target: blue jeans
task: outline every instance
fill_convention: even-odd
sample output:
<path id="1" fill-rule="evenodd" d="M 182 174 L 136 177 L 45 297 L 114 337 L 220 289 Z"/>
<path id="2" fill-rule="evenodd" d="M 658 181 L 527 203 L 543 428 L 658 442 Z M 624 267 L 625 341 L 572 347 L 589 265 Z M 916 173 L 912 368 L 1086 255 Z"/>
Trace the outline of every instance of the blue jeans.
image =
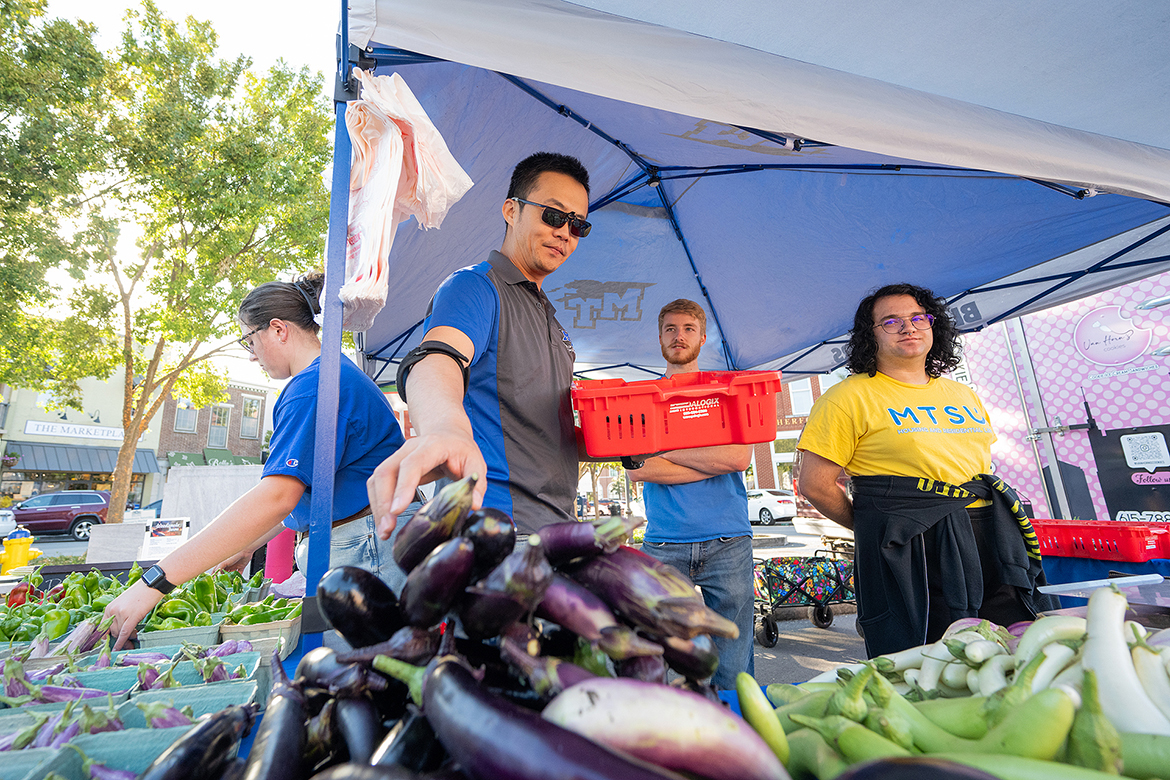
<path id="1" fill-rule="evenodd" d="M 750 536 L 720 538 L 696 543 L 643 543 L 642 551 L 654 558 L 675 567 L 701 589 L 704 603 L 717 613 L 735 623 L 739 630 L 738 639 L 715 637 L 714 642 L 719 653 L 720 664 L 710 683 L 720 688 L 734 690 L 736 675 L 742 671 L 754 675 L 754 593 L 752 540 Z"/>
<path id="2" fill-rule="evenodd" d="M 390 538 L 385 541 L 380 540 L 375 533 L 375 522 L 372 515 L 355 520 L 333 529 L 331 534 L 329 567 L 353 566 L 371 571 L 390 586 L 396 596 L 400 595 L 407 576 L 393 559 L 392 550 L 399 531 L 422 506 L 416 502 L 411 504 L 398 518 L 396 527 Z M 298 567 L 304 569 L 298 544 Z"/>

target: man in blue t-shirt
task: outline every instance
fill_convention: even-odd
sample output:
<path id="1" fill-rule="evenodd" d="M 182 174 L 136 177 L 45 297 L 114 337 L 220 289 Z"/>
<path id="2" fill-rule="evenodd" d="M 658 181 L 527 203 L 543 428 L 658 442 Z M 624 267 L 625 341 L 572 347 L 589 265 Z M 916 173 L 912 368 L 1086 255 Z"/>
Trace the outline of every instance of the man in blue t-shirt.
<path id="1" fill-rule="evenodd" d="M 530 156 L 516 165 L 501 212 L 507 227 L 501 248 L 479 264 L 455 271 L 435 292 L 425 324 L 422 344 L 403 359 L 398 372 L 398 391 L 409 404 L 412 422 L 418 434 L 378 467 L 367 485 L 380 537 L 388 537 L 421 481 L 479 475 L 472 503 L 500 509 L 513 517 L 521 536 L 548 524 L 572 519 L 576 492 L 578 452 L 570 398 L 574 354 L 571 342 L 541 286 L 544 279 L 562 265 L 588 233 L 588 173 L 577 159 L 544 151 Z"/>
<path id="2" fill-rule="evenodd" d="M 752 537 L 743 473 L 752 459 L 749 445 L 727 445 L 670 451 L 647 458 L 638 469 L 626 470 L 631 479 L 642 482 L 648 523 L 642 551 L 688 575 L 701 590 L 706 605 L 739 627 L 738 639 L 714 638 L 721 661 L 711 683 L 722 688 L 734 688 L 738 672 L 754 673 L 754 603 Z M 659 336 L 662 353 L 667 363 L 665 377 L 698 371 L 698 355 L 706 339 L 706 314 L 700 305 L 684 298 L 665 305 L 659 315 Z"/>

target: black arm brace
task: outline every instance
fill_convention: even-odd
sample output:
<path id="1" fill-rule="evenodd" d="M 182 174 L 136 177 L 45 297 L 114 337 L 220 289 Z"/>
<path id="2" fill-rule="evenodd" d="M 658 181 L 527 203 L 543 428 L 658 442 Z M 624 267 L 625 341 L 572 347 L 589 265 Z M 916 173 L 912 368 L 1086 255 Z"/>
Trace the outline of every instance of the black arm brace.
<path id="1" fill-rule="evenodd" d="M 406 382 L 411 369 L 417 363 L 431 354 L 443 354 L 453 359 L 461 369 L 464 383 L 464 394 L 466 394 L 469 383 L 469 359 L 450 345 L 440 341 L 431 340 L 423 342 L 417 347 L 407 353 L 399 365 L 397 372 L 396 383 L 398 393 L 404 402 L 408 403 L 406 393 Z"/>

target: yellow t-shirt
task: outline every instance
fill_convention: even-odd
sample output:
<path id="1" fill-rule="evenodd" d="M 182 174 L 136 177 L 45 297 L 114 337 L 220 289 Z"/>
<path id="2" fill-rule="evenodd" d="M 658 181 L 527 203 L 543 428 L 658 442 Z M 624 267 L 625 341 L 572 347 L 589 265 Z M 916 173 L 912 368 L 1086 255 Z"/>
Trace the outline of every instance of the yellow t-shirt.
<path id="1" fill-rule="evenodd" d="M 973 391 L 965 385 L 945 378 L 931 379 L 925 386 L 899 382 L 879 372 L 873 378 L 865 374 L 853 375 L 832 387 L 815 402 L 797 446 L 843 466 L 850 476 L 882 475 L 923 477 L 961 485 L 980 473 L 989 473 L 991 462 L 990 446 L 996 438 L 983 405 Z"/>

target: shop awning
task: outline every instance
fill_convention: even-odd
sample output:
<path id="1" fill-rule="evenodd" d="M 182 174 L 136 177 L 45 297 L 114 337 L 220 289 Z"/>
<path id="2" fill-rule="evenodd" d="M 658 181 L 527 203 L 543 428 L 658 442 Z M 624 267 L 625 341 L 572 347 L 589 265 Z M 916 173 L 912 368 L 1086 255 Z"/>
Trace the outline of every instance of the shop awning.
<path id="1" fill-rule="evenodd" d="M 8 441 L 6 451 L 7 455 L 20 455 L 19 460 L 12 469 L 16 471 L 89 473 L 113 473 L 117 463 L 118 449 L 113 447 L 97 447 L 57 444 L 48 444 Z M 137 449 L 132 467 L 132 473 L 156 473 L 160 471 L 155 454 L 151 449 Z"/>
<path id="2" fill-rule="evenodd" d="M 207 465 L 234 465 L 257 464 L 261 463 L 259 457 L 235 455 L 226 449 L 209 448 L 205 448 L 203 452 Z"/>
<path id="3" fill-rule="evenodd" d="M 168 456 L 169 467 L 182 466 L 199 466 L 206 465 L 206 459 L 202 453 L 170 452 Z"/>

